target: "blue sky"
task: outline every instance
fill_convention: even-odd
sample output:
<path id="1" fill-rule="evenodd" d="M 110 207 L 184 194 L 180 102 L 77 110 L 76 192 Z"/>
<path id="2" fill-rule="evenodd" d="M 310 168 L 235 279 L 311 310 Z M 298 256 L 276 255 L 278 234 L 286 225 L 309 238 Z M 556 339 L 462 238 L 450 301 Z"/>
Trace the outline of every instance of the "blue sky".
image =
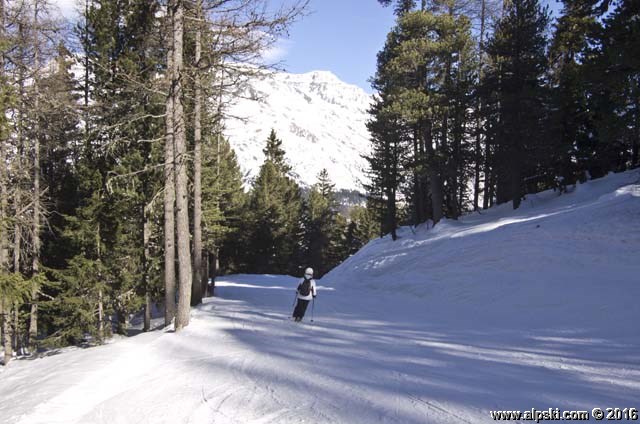
<path id="1" fill-rule="evenodd" d="M 387 34 L 394 23 L 393 8 L 381 6 L 377 0 L 310 0 L 311 14 L 293 25 L 289 39 L 281 41 L 276 50 L 277 56 L 283 63 L 284 68 L 289 72 L 300 73 L 315 70 L 330 70 L 344 81 L 361 87 L 370 93 L 372 92 L 368 80 L 375 72 L 377 52 L 382 48 Z M 542 0 L 544 4 L 549 4 L 552 11 L 559 10 L 557 0 Z"/>
<path id="2" fill-rule="evenodd" d="M 345 82 L 358 85 L 370 93 L 370 86 L 367 80 L 375 73 L 376 55 L 385 42 L 386 36 L 394 22 L 393 9 L 383 7 L 375 0 L 311 0 L 310 5 L 311 13 L 295 24 L 290 31 L 290 38 L 281 44 L 285 69 L 290 72 L 299 73 L 314 70 L 330 70 Z"/>

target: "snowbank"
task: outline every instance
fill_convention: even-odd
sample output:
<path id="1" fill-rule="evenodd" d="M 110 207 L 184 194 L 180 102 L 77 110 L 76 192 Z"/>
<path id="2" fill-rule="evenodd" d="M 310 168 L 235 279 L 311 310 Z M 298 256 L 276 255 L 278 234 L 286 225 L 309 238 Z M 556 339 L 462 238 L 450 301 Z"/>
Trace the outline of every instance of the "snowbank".
<path id="1" fill-rule="evenodd" d="M 444 220 L 434 227 L 401 228 L 396 242 L 388 236 L 373 241 L 324 277 L 323 283 L 341 289 L 362 292 L 377 292 L 379 296 L 410 295 L 436 315 L 455 311 L 458 319 L 509 322 L 516 326 L 547 326 L 551 320 L 558 325 L 599 328 L 639 336 L 640 300 L 640 170 L 634 170 L 579 184 L 571 193 L 560 195 L 552 190 L 527 196 L 520 209 L 513 211 L 510 204 L 501 205 L 490 210 L 464 216 L 458 221 Z"/>

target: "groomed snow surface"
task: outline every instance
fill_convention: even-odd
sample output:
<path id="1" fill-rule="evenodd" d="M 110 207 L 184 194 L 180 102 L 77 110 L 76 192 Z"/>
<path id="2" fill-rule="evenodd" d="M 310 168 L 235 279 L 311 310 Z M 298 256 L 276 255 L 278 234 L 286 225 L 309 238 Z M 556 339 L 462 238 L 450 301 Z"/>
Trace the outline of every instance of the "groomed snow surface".
<path id="1" fill-rule="evenodd" d="M 456 221 L 443 221 L 434 228 L 403 229 L 396 243 L 386 238 L 375 240 L 320 281 L 312 324 L 310 307 L 304 324 L 289 321 L 297 279 L 291 277 L 238 275 L 218 279 L 217 295 L 193 311 L 191 325 L 179 334 L 158 330 L 87 349 L 68 349 L 44 358 L 15 361 L 0 372 L 0 422 L 5 423 L 414 423 L 491 423 L 490 410 L 623 408 L 640 408 L 640 171 L 632 171 L 589 182 L 562 196 L 552 192 L 530 195 L 516 212 L 506 205 Z"/>

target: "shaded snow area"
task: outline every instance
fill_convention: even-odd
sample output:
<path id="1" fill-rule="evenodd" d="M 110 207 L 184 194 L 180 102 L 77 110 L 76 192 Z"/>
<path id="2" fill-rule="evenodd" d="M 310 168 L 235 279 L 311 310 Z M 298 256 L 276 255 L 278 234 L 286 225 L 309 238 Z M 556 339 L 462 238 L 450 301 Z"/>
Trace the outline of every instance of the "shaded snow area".
<path id="1" fill-rule="evenodd" d="M 396 243 L 386 238 L 373 241 L 321 280 L 311 323 L 311 304 L 303 324 L 289 321 L 297 279 L 284 276 L 234 276 L 219 278 L 216 295 L 194 310 L 190 326 L 178 334 L 161 330 L 114 341 L 108 345 L 87 349 L 72 349 L 41 359 L 16 361 L 0 373 L 0 422 L 5 423 L 389 423 L 493 423 L 488 411 L 545 409 L 640 408 L 640 172 L 633 171 L 590 182 L 561 197 L 551 191 L 527 197 L 521 209 L 514 212 L 506 205 L 456 221 L 443 221 L 434 228 L 402 229 Z"/>

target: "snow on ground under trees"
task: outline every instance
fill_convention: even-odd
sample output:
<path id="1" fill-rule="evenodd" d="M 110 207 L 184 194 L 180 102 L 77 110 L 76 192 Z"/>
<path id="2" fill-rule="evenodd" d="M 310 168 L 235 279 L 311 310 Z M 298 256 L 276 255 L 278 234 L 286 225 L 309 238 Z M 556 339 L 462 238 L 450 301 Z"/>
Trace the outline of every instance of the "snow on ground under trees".
<path id="1" fill-rule="evenodd" d="M 321 280 L 311 324 L 311 304 L 304 324 L 289 322 L 297 279 L 286 276 L 239 275 L 219 278 L 216 296 L 193 310 L 191 324 L 178 335 L 162 329 L 87 349 L 66 349 L 44 358 L 19 360 L 0 370 L 0 423 L 377 423 L 462 423 L 493 422 L 488 411 L 545 409 L 640 408 L 640 172 L 636 170 L 581 184 L 571 193 L 559 196 L 551 191 L 529 196 L 517 212 L 505 205 L 455 221 L 443 221 L 434 228 L 402 229 L 396 243 L 387 238 L 375 240 Z"/>

